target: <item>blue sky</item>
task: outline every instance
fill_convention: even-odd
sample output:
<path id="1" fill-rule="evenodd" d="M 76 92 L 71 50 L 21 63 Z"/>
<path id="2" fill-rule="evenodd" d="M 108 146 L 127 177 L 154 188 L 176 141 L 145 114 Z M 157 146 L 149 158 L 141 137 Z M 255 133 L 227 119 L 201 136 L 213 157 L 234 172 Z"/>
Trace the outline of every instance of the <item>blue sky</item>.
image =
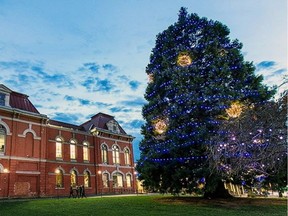
<path id="1" fill-rule="evenodd" d="M 246 61 L 254 61 L 257 74 L 263 74 L 267 85 L 279 85 L 287 71 L 287 0 L 281 0 L 186 0 L 125 0 L 119 1 L 109 0 L 0 0 L 0 82 L 13 90 L 29 95 L 32 102 L 42 114 L 46 114 L 50 118 L 75 124 L 81 124 L 98 112 L 103 112 L 114 116 L 128 134 L 135 136 L 134 145 L 135 159 L 139 158 L 138 144 L 141 139 L 140 128 L 143 123 L 141 113 L 142 105 L 146 102 L 143 97 L 148 80 L 145 71 L 157 34 L 165 30 L 170 25 L 177 21 L 178 12 L 181 6 L 187 7 L 189 13 L 196 13 L 200 16 L 219 21 L 228 26 L 231 39 L 238 39 L 244 45 L 242 50 Z M 282 90 L 288 87 L 282 85 Z"/>

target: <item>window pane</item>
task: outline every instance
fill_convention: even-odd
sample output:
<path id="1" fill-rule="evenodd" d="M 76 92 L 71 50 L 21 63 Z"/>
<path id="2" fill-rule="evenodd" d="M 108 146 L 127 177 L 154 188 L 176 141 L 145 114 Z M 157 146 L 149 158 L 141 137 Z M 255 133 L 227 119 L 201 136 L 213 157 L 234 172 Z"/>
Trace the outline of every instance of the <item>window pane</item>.
<path id="1" fill-rule="evenodd" d="M 128 149 L 126 149 L 124 154 L 125 162 L 126 165 L 130 165 L 130 154 Z"/>
<path id="2" fill-rule="evenodd" d="M 73 143 L 71 146 L 70 144 L 70 158 L 72 159 L 76 159 L 76 147 Z"/>
<path id="3" fill-rule="evenodd" d="M 88 153 L 88 147 L 84 146 L 83 149 L 83 160 L 89 161 L 87 160 L 89 160 Z"/>
<path id="4" fill-rule="evenodd" d="M 108 153 L 107 146 L 106 145 L 102 145 L 101 151 L 102 157 L 102 162 L 104 163 L 108 163 L 108 155 L 107 151 Z"/>
<path id="5" fill-rule="evenodd" d="M 71 178 L 71 185 L 72 187 L 76 187 L 77 183 L 77 177 L 76 172 L 74 169 L 71 173 L 70 180 Z"/>
<path id="6" fill-rule="evenodd" d="M 102 177 L 103 183 L 103 187 L 108 187 L 109 186 L 108 183 L 109 178 L 107 173 L 104 173 Z"/>
<path id="7" fill-rule="evenodd" d="M 121 174 L 118 174 L 117 177 L 117 181 L 118 187 L 123 187 L 123 179 Z"/>
<path id="8" fill-rule="evenodd" d="M 63 172 L 62 171 L 58 169 L 56 172 L 56 187 L 63 187 Z"/>
<path id="9" fill-rule="evenodd" d="M 4 152 L 5 142 L 5 133 L 1 131 L 1 128 L 0 130 L 0 153 L 3 153 Z"/>
<path id="10" fill-rule="evenodd" d="M 89 159 L 89 154 L 88 143 L 87 142 L 83 142 L 83 160 L 88 161 Z"/>
<path id="11" fill-rule="evenodd" d="M 86 187 L 90 187 L 90 176 L 89 172 L 86 171 L 84 175 L 84 186 Z"/>
<path id="12" fill-rule="evenodd" d="M 58 141 L 56 141 L 56 157 L 58 158 L 62 158 L 62 143 Z"/>
<path id="13" fill-rule="evenodd" d="M 127 183 L 127 187 L 131 187 L 131 175 L 127 175 L 126 178 Z"/>
<path id="14" fill-rule="evenodd" d="M 120 164 L 119 151 L 119 147 L 117 146 L 113 146 L 112 152 L 113 162 L 113 163 Z"/>
<path id="15" fill-rule="evenodd" d="M 1 93 L 0 94 L 0 104 L 1 106 L 5 106 L 5 94 Z"/>

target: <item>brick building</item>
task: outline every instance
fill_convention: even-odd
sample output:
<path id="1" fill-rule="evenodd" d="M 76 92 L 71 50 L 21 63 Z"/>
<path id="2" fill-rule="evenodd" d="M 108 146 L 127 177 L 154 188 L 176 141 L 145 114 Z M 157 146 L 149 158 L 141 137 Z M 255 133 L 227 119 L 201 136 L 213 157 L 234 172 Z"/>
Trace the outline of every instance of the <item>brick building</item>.
<path id="1" fill-rule="evenodd" d="M 84 185 L 86 195 L 121 193 L 134 193 L 136 188 L 136 179 L 134 175 L 133 151 L 132 144 L 133 137 L 127 134 L 114 118 L 115 117 L 103 113 L 99 113 L 91 117 L 90 120 L 80 125 L 75 125 L 53 120 L 39 112 L 31 102 L 27 95 L 12 91 L 4 85 L 0 84 L 0 198 L 6 197 L 57 196 L 69 196 L 70 186 L 74 189 L 78 186 Z"/>

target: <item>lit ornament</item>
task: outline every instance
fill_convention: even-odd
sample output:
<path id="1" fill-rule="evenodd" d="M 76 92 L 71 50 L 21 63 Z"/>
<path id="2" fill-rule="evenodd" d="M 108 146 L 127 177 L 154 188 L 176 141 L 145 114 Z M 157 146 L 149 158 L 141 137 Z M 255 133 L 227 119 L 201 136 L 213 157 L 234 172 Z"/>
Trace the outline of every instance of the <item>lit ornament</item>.
<path id="1" fill-rule="evenodd" d="M 148 74 L 148 82 L 151 83 L 155 80 L 154 79 L 153 74 Z"/>
<path id="2" fill-rule="evenodd" d="M 188 66 L 191 65 L 192 61 L 192 60 L 189 54 L 187 53 L 189 52 L 182 52 L 178 55 L 177 60 L 177 64 L 182 67 Z"/>
<path id="3" fill-rule="evenodd" d="M 232 103 L 230 108 L 226 109 L 226 113 L 227 113 L 229 117 L 234 118 L 236 118 L 240 116 L 243 110 L 243 105 L 239 102 L 237 101 Z"/>
<path id="4" fill-rule="evenodd" d="M 166 132 L 167 130 L 168 125 L 167 124 L 165 120 L 161 119 L 156 119 L 158 120 L 155 120 L 153 124 L 154 126 L 154 131 L 156 135 L 160 135 Z"/>
<path id="5" fill-rule="evenodd" d="M 220 56 L 222 56 L 222 57 L 226 55 L 226 54 L 229 52 L 224 49 L 221 49 L 219 52 Z"/>

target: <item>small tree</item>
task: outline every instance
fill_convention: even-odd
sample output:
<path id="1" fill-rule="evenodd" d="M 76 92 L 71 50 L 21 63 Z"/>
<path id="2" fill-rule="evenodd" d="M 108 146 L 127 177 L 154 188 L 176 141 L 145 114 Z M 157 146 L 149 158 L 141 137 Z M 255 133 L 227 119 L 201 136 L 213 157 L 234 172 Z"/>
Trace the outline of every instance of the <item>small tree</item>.
<path id="1" fill-rule="evenodd" d="M 235 108 L 235 114 L 237 109 L 241 109 L 244 111 L 233 119 L 227 115 L 227 119 L 223 119 L 219 129 L 226 134 L 214 136 L 214 145 L 210 145 L 211 153 L 210 151 L 211 168 L 217 172 L 227 181 L 244 184 L 250 188 L 257 186 L 255 185 L 264 186 L 273 185 L 280 189 L 286 186 L 287 170 L 287 127 L 286 123 L 287 119 L 287 91 L 278 102 L 270 101 L 265 103 L 255 104 L 239 104 Z"/>
<path id="2" fill-rule="evenodd" d="M 152 52 L 146 71 L 150 79 L 146 92 L 145 97 L 148 102 L 143 108 L 143 117 L 147 122 L 142 128 L 143 139 L 140 144 L 141 153 L 137 168 L 140 174 L 139 178 L 144 181 L 144 185 L 147 189 L 176 194 L 184 190 L 188 192 L 199 191 L 214 191 L 221 180 L 221 176 L 211 168 L 211 160 L 208 160 L 209 148 L 215 136 L 220 132 L 216 130 L 221 122 L 218 117 L 223 115 L 230 106 L 236 101 L 242 101 L 259 102 L 268 100 L 274 93 L 261 83 L 263 78 L 254 74 L 255 68 L 252 63 L 244 61 L 241 51 L 242 45 L 238 40 L 231 41 L 228 36 L 230 30 L 218 21 L 207 20 L 195 14 L 189 15 L 185 8 L 180 8 L 178 21 L 157 36 L 156 44 Z"/>

